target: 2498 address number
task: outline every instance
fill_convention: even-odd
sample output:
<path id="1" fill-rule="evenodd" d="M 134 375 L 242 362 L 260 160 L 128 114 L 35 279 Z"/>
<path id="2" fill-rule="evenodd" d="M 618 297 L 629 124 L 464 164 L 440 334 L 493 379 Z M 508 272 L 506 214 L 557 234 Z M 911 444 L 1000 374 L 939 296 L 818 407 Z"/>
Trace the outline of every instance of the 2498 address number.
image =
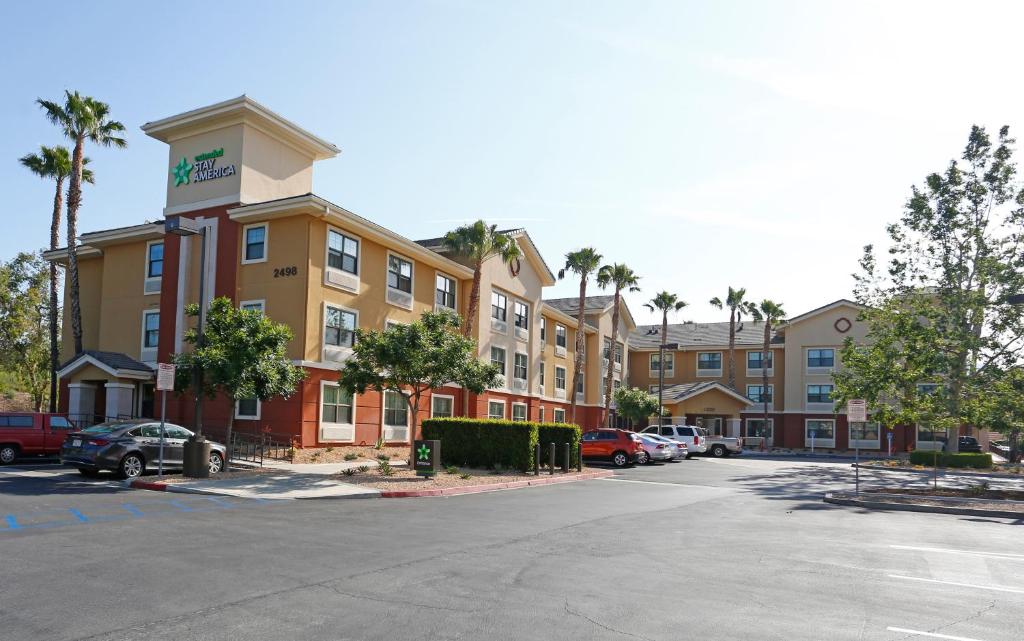
<path id="1" fill-rule="evenodd" d="M 287 266 L 289 267 L 274 268 L 273 273 L 274 278 L 294 276 L 298 274 L 298 270 L 296 266 Z"/>

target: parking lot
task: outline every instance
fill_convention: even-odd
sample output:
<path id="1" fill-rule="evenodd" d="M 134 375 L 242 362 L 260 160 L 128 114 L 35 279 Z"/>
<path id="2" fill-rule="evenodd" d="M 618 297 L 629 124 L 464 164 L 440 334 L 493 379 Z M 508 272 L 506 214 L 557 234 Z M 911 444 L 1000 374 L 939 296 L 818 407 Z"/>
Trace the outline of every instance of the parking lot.
<path id="1" fill-rule="evenodd" d="M 0 549 L 4 549 L 5 579 L 0 588 L 0 639 L 391 639 L 399 629 L 407 639 L 489 638 L 640 639 L 941 639 L 1019 641 L 1024 611 L 1024 558 L 1020 522 L 927 514 L 869 512 L 826 505 L 820 499 L 824 490 L 851 486 L 849 463 L 739 458 L 691 460 L 622 470 L 614 478 L 485 494 L 427 499 L 256 502 L 127 490 L 112 480 L 89 481 L 54 466 L 0 468 Z"/>

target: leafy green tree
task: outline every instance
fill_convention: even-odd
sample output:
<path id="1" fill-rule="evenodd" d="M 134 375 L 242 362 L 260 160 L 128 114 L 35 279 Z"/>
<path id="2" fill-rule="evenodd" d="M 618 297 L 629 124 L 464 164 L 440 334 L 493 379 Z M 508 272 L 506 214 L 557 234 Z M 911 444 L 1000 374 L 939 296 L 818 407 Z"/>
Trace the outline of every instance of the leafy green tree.
<path id="1" fill-rule="evenodd" d="M 745 299 L 746 293 L 745 288 L 734 289 L 730 286 L 724 302 L 717 297 L 710 300 L 709 304 L 718 309 L 728 308 L 730 313 L 729 324 L 729 333 L 728 386 L 736 390 L 735 347 L 735 337 L 738 325 L 741 321 L 744 314 L 753 315 L 757 305 Z"/>
<path id="2" fill-rule="evenodd" d="M 1021 462 L 1021 449 L 1020 445 L 1021 427 L 1024 423 L 1024 369 L 1014 367 L 992 378 L 988 386 L 989 394 L 982 397 L 979 409 L 979 417 L 982 423 L 992 429 L 1008 435 L 1010 446 L 1009 461 L 1015 463 Z"/>
<path id="3" fill-rule="evenodd" d="M 64 195 L 64 183 L 72 171 L 71 155 L 67 148 L 59 145 L 54 147 L 40 146 L 39 154 L 27 154 L 19 159 L 20 163 L 42 179 L 55 181 L 55 190 L 51 218 L 49 247 L 51 251 L 59 248 L 59 237 Z M 56 263 L 51 263 L 49 269 L 50 288 L 49 299 L 50 380 L 49 411 L 55 413 L 57 398 L 57 378 L 56 373 L 59 363 L 58 338 L 59 323 L 58 280 L 58 269 Z M 84 166 L 90 162 L 88 157 L 83 157 L 82 181 L 92 184 L 94 180 L 93 172 Z"/>
<path id="4" fill-rule="evenodd" d="M 37 103 L 43 110 L 48 120 L 61 129 L 65 136 L 74 143 L 71 159 L 71 168 L 67 200 L 67 227 L 68 265 L 70 280 L 71 319 L 75 353 L 83 352 L 78 264 L 77 259 L 77 235 L 78 213 L 81 205 L 82 183 L 85 178 L 85 163 L 84 148 L 86 141 L 105 147 L 125 148 L 127 141 L 119 135 L 125 131 L 123 124 L 109 118 L 109 105 L 90 97 L 81 95 L 77 92 L 65 91 L 65 101 L 63 105 L 52 101 L 37 99 Z"/>
<path id="5" fill-rule="evenodd" d="M 918 382 L 937 384 L 925 394 L 909 400 L 922 408 L 936 426 L 949 432 L 977 421 L 993 373 L 1008 371 L 1024 357 L 1024 309 L 1011 303 L 1013 295 L 1024 291 L 1024 266 L 1020 258 L 1024 244 L 1024 190 L 1020 187 L 1013 158 L 1015 141 L 1004 126 L 994 142 L 983 127 L 973 126 L 960 159 L 951 161 L 943 171 L 927 175 L 923 186 L 915 186 L 900 219 L 888 226 L 889 260 L 884 268 L 878 268 L 872 246 L 866 246 L 855 288 L 857 299 L 869 308 L 863 315 L 874 338 L 890 336 L 896 345 L 908 350 L 905 341 L 916 341 L 916 351 L 907 355 L 910 369 L 926 377 Z M 958 439 L 947 433 L 947 448 L 957 452 Z"/>
<path id="6" fill-rule="evenodd" d="M 614 394 L 618 413 L 628 419 L 635 425 L 641 425 L 652 416 L 659 414 L 659 400 L 647 391 L 637 388 L 619 387 Z M 662 407 L 662 416 L 664 411 Z"/>
<path id="7" fill-rule="evenodd" d="M 602 256 L 593 248 L 587 247 L 579 250 L 567 253 L 565 266 L 557 273 L 560 280 L 570 273 L 574 274 L 580 278 L 575 348 L 575 352 L 571 398 L 571 422 L 576 423 L 576 413 L 577 401 L 576 390 L 583 370 L 584 358 L 585 331 L 584 324 L 586 291 L 589 278 L 600 267 Z"/>
<path id="8" fill-rule="evenodd" d="M 405 401 L 411 416 L 410 443 L 414 440 L 418 425 L 418 414 L 423 394 L 451 383 L 460 385 L 464 391 L 479 394 L 489 387 L 498 385 L 500 378 L 498 366 L 478 360 L 476 342 L 458 332 L 462 322 L 457 315 L 449 312 L 425 312 L 420 319 L 408 324 L 395 324 L 383 330 L 356 329 L 352 355 L 345 362 L 339 374 L 339 387 L 350 395 L 360 394 L 371 388 L 379 392 L 392 391 L 398 393 Z M 380 439 L 385 439 L 382 425 Z"/>
<path id="9" fill-rule="evenodd" d="M 196 328 L 187 330 L 183 339 L 194 349 L 173 355 L 172 359 L 176 365 L 176 390 L 183 391 L 196 385 L 193 379 L 197 366 L 202 372 L 202 392 L 213 399 L 219 390 L 232 401 L 227 428 L 227 442 L 231 442 L 236 404 L 239 400 L 256 398 L 263 402 L 276 396 L 289 397 L 306 375 L 305 370 L 292 364 L 287 354 L 287 346 L 294 336 L 288 325 L 275 322 L 259 311 L 235 308 L 230 298 L 218 297 L 212 301 L 205 315 L 205 325 L 201 345 Z M 199 305 L 192 303 L 185 308 L 189 316 L 198 317 Z"/>
<path id="10" fill-rule="evenodd" d="M 770 353 L 770 342 L 772 330 L 777 324 L 784 322 L 786 314 L 781 305 L 769 299 L 763 299 L 759 306 L 752 308 L 751 313 L 755 320 L 763 322 L 762 371 L 763 426 L 766 431 L 769 419 L 768 405 L 769 401 L 765 394 L 768 389 L 768 360 Z M 774 359 L 771 364 L 774 368 Z"/>
<path id="11" fill-rule="evenodd" d="M 47 295 L 48 266 L 38 255 L 31 253 L 20 253 L 11 261 L 0 264 L 0 365 L 10 373 L 18 388 L 30 394 L 35 411 L 40 411 L 46 399 L 50 380 L 49 357 L 46 340 L 49 329 L 49 299 Z"/>
<path id="12" fill-rule="evenodd" d="M 640 277 L 636 275 L 634 271 L 625 264 L 616 263 L 609 265 L 602 266 L 598 272 L 596 280 L 599 287 L 605 289 L 610 286 L 614 287 L 611 345 L 609 363 L 606 374 L 604 395 L 605 399 L 605 412 L 606 418 L 610 413 L 610 407 L 612 400 L 614 361 L 617 350 L 621 295 L 624 290 L 634 293 L 640 291 L 639 283 Z"/>
<path id="13" fill-rule="evenodd" d="M 467 261 L 473 269 L 473 280 L 470 294 L 468 311 L 462 329 L 463 336 L 472 339 L 475 324 L 479 315 L 480 289 L 483 264 L 492 256 L 499 256 L 503 263 L 509 264 L 522 255 L 519 246 L 508 235 L 498 232 L 495 225 L 488 225 L 481 219 L 471 224 L 462 226 L 446 234 L 443 242 L 449 251 Z"/>
<path id="14" fill-rule="evenodd" d="M 644 306 L 652 312 L 660 311 L 662 315 L 662 324 L 660 334 L 659 365 L 658 405 L 662 405 L 664 382 L 664 359 L 667 342 L 668 316 L 669 312 L 677 312 L 689 305 L 684 301 L 680 300 L 676 295 L 662 290 Z"/>

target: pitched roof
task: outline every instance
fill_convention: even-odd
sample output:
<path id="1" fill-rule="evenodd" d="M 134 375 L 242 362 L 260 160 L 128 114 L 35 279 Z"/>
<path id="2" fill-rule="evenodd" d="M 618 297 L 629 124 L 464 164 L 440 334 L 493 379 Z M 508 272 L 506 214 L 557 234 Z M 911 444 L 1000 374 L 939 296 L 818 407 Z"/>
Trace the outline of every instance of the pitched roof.
<path id="1" fill-rule="evenodd" d="M 729 322 L 718 322 L 716 323 L 684 323 L 668 325 L 667 343 L 678 343 L 680 347 L 723 346 L 729 344 Z M 634 349 L 657 349 L 661 343 L 661 324 L 638 326 L 630 335 L 630 346 Z M 746 320 L 737 325 L 736 338 L 736 346 L 763 346 L 764 323 L 760 321 Z M 783 344 L 783 337 L 773 328 L 771 339 L 771 344 Z"/>
<path id="2" fill-rule="evenodd" d="M 589 296 L 585 298 L 584 307 L 584 313 L 601 312 L 614 302 L 614 295 L 602 295 L 600 296 Z M 563 298 L 545 299 L 544 302 L 554 308 L 569 314 L 575 314 L 578 310 L 578 296 Z"/>
<path id="3" fill-rule="evenodd" d="M 842 306 L 851 306 L 860 309 L 864 309 L 864 306 L 854 301 L 847 299 L 839 299 L 789 319 L 784 324 L 789 325 L 799 322 L 823 312 Z"/>
<path id="4" fill-rule="evenodd" d="M 527 253 L 526 258 L 535 260 L 537 269 L 541 272 L 541 276 L 547 280 L 549 284 L 553 284 L 555 280 L 554 274 L 527 232 L 525 228 L 512 228 L 514 229 L 496 230 L 496 233 L 519 239 L 524 239 L 527 247 L 522 247 Z M 449 253 L 448 249 L 444 242 L 444 237 L 415 240 L 414 242 L 436 253 L 444 255 Z"/>
<path id="5" fill-rule="evenodd" d="M 753 401 L 744 395 L 729 387 L 717 381 L 698 381 L 666 386 L 662 395 L 673 401 L 680 401 L 703 393 L 713 389 L 717 389 L 723 392 L 749 404 L 753 404 Z"/>
<path id="6" fill-rule="evenodd" d="M 77 369 L 83 365 L 91 363 L 115 376 L 119 376 L 123 374 L 134 375 L 151 375 L 153 371 L 152 367 L 122 353 L 94 350 L 84 350 L 65 362 L 59 367 L 58 374 L 62 376 Z"/>

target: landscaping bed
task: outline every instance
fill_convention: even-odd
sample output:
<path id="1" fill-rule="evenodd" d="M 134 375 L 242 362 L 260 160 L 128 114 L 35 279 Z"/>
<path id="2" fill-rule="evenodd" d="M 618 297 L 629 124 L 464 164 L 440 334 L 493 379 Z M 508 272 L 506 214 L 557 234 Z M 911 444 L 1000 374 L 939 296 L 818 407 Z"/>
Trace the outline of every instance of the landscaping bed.
<path id="1" fill-rule="evenodd" d="M 466 467 L 452 468 L 429 479 L 417 476 L 413 470 L 398 468 L 393 468 L 391 475 L 385 475 L 376 465 L 367 470 L 348 475 L 340 473 L 332 476 L 340 481 L 387 491 L 428 490 L 487 485 L 496 485 L 541 479 L 564 477 L 572 476 L 556 471 L 555 476 L 544 473 L 538 476 L 513 470 L 499 472 Z"/>
<path id="2" fill-rule="evenodd" d="M 375 463 L 380 455 L 386 455 L 392 460 L 399 460 L 404 461 L 408 460 L 410 449 L 408 445 L 401 446 L 385 446 L 380 449 L 370 446 L 346 446 L 319 448 L 310 448 L 296 449 L 291 462 L 296 464 L 317 463 L 337 463 L 349 461 L 371 461 Z"/>
<path id="3" fill-rule="evenodd" d="M 172 484 L 188 482 L 199 480 L 206 480 L 213 481 L 234 479 L 265 475 L 263 474 L 281 473 L 280 469 L 254 467 L 256 468 L 239 468 L 211 475 L 206 479 L 198 479 L 183 476 L 180 472 L 167 474 L 166 472 L 162 477 L 155 475 L 147 475 L 138 479 L 139 481 L 148 482 Z"/>
<path id="4" fill-rule="evenodd" d="M 926 491 L 889 490 L 885 491 L 862 492 L 858 495 L 852 492 L 827 492 L 824 498 L 825 503 L 870 509 L 939 513 L 966 516 L 975 516 L 1018 519 L 1024 518 L 1024 501 L 958 496 L 947 496 Z"/>
<path id="5" fill-rule="evenodd" d="M 923 497 L 945 497 L 1009 501 L 1017 501 L 1024 502 L 1024 490 L 993 490 L 980 485 L 972 488 L 940 488 L 936 489 L 914 488 L 899 488 L 873 489 L 862 493 L 873 495 L 909 495 Z"/>
<path id="6" fill-rule="evenodd" d="M 1001 463 L 994 463 L 990 469 L 950 468 L 940 466 L 940 471 L 951 472 L 964 475 L 979 474 L 987 475 L 998 474 L 1010 476 L 1024 476 L 1024 465 Z M 859 464 L 862 468 L 876 468 L 921 471 L 932 471 L 933 467 L 913 464 L 909 460 L 900 458 L 893 458 L 876 461 L 866 461 Z"/>

